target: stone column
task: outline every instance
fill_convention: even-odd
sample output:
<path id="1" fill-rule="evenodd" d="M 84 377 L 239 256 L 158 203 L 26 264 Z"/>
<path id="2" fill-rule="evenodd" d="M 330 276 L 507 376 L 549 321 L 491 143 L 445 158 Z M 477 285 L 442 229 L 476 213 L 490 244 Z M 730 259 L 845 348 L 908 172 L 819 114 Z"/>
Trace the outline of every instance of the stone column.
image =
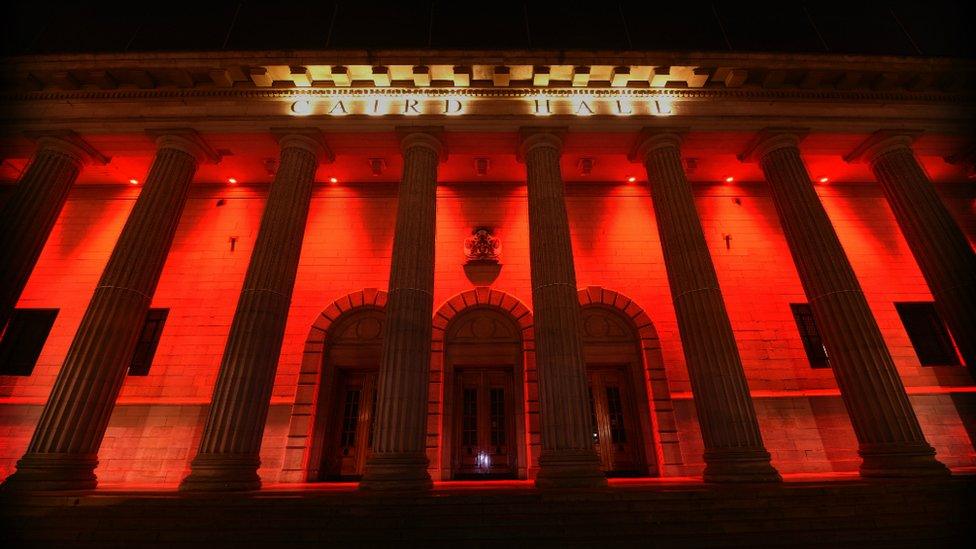
<path id="1" fill-rule="evenodd" d="M 704 445 L 705 480 L 716 482 L 763 482 L 780 480 L 780 476 L 770 464 L 770 455 L 765 449 L 734 336 L 694 201 L 692 190 L 684 174 L 680 156 L 680 135 L 670 131 L 644 131 L 639 139 L 632 159 L 644 162 L 650 184 L 659 233 L 684 352 L 689 372 Z"/>
<path id="2" fill-rule="evenodd" d="M 398 202 L 377 394 L 376 415 L 374 420 L 372 454 L 367 460 L 360 490 L 425 490 L 432 486 L 426 453 L 426 435 L 429 367 L 432 330 L 437 166 L 447 154 L 435 128 L 403 128 L 401 132 L 401 148 L 403 156 L 403 172 L 398 194 Z"/>
<path id="3" fill-rule="evenodd" d="M 562 141 L 560 130 L 524 128 L 520 131 L 519 159 L 526 164 L 529 214 L 531 276 L 542 437 L 542 447 L 536 484 L 539 488 L 603 486 L 606 482 L 593 446 L 586 371 L 582 349 L 580 313 L 575 272 L 560 164 Z"/>
<path id="4" fill-rule="evenodd" d="M 976 256 L 968 240 L 939 197 L 934 187 L 914 155 L 910 145 L 919 132 L 901 131 L 881 131 L 876 133 L 844 159 L 848 161 L 865 160 L 869 162 L 876 177 L 882 187 L 902 232 L 934 297 L 937 310 L 946 323 L 970 371 L 976 372 Z"/>
<path id="5" fill-rule="evenodd" d="M 107 164 L 109 160 L 72 132 L 47 132 L 37 135 L 37 149 L 32 160 L 0 212 L 0 303 L 0 333 L 5 327 L 68 196 L 69 191 L 83 166 L 89 163 Z"/>
<path id="6" fill-rule="evenodd" d="M 332 155 L 318 130 L 301 131 L 284 130 L 278 135 L 281 149 L 279 167 L 271 187 L 226 345 L 207 420 L 197 455 L 191 465 L 191 474 L 181 483 L 180 490 L 257 490 L 261 484 L 257 471 L 260 464 L 259 455 L 303 240 L 315 173 L 322 157 L 332 162 Z"/>
<path id="7" fill-rule="evenodd" d="M 204 159 L 215 161 L 219 158 L 190 129 L 156 134 L 158 149 L 143 188 L 130 214 L 96 288 L 47 401 L 27 451 L 17 465 L 17 471 L 4 484 L 5 490 L 55 490 L 90 489 L 96 485 L 97 452 L 105 432 L 175 232 L 197 164 Z"/>
<path id="8" fill-rule="evenodd" d="M 926 441 L 901 380 L 853 270 L 814 188 L 800 155 L 798 144 L 804 134 L 801 130 L 764 130 L 741 156 L 741 160 L 758 159 L 768 182 L 783 230 L 802 284 L 828 351 L 829 361 L 858 439 L 862 464 L 859 471 L 863 477 L 947 475 L 948 469 L 934 458 L 935 451 Z"/>

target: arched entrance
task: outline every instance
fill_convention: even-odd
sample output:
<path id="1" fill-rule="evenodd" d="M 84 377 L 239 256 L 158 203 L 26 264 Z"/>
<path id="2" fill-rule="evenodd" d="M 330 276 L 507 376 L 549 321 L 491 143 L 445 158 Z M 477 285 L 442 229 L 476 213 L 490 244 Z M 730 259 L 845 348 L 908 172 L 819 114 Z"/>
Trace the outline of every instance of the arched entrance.
<path id="1" fill-rule="evenodd" d="M 583 346 L 590 392 L 591 419 L 594 428 L 593 439 L 604 470 L 608 476 L 658 476 L 661 468 L 662 444 L 672 444 L 677 450 L 677 440 L 673 431 L 674 419 L 656 335 L 648 317 L 629 299 L 617 293 L 598 287 L 590 287 L 580 293 Z M 649 386 L 656 383 L 653 394 L 663 398 L 656 398 L 652 407 L 648 398 Z"/>
<path id="2" fill-rule="evenodd" d="M 435 351 L 442 348 L 441 361 L 434 361 L 440 371 L 443 397 L 440 431 L 441 479 L 457 479 L 527 478 L 527 462 L 525 396 L 525 333 L 531 334 L 531 316 L 525 308 L 510 296 L 482 287 L 453 299 L 435 315 Z"/>
<path id="3" fill-rule="evenodd" d="M 369 288 L 345 296 L 337 300 L 322 312 L 312 325 L 306 342 L 290 424 L 280 482 L 356 479 L 360 474 L 369 450 L 376 373 L 380 362 L 386 292 Z"/>
<path id="4" fill-rule="evenodd" d="M 372 428 L 376 402 L 376 384 L 381 355 L 382 329 L 385 316 L 381 309 L 362 307 L 350 311 L 340 317 L 327 335 L 323 381 L 320 385 L 319 407 L 315 423 L 325 426 L 320 435 L 321 457 L 319 468 L 319 480 L 357 480 L 361 477 L 372 443 Z"/>

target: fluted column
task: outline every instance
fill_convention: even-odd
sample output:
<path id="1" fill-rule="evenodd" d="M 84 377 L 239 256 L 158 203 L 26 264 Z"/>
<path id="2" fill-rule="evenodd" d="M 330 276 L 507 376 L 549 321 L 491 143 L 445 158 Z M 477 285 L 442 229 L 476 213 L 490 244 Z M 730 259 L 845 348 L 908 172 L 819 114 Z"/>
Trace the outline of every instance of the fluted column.
<path id="1" fill-rule="evenodd" d="M 886 196 L 901 230 L 935 299 L 936 308 L 948 327 L 970 371 L 976 373 L 976 256 L 968 240 L 941 200 L 911 149 L 911 144 L 917 132 L 900 132 L 882 131 L 876 133 L 845 159 L 849 161 L 862 160 L 868 161 Z"/>
<path id="2" fill-rule="evenodd" d="M 803 135 L 802 131 L 772 130 L 763 133 L 739 159 L 758 159 L 771 189 L 773 200 L 801 281 L 829 355 L 829 361 L 858 439 L 862 463 L 860 470 L 862 476 L 900 476 L 945 475 L 948 470 L 934 458 L 935 451 L 926 441 L 904 387 L 860 286 L 830 221 L 815 191 L 800 155 L 798 144 Z"/>
<path id="3" fill-rule="evenodd" d="M 372 454 L 367 460 L 360 490 L 424 490 L 432 486 L 426 453 L 426 433 L 429 365 L 432 330 L 437 166 L 446 153 L 435 129 L 406 128 L 401 131 L 401 147 L 403 158 L 403 172 L 398 194 L 398 202 L 377 394 L 376 416 L 374 420 Z"/>
<path id="4" fill-rule="evenodd" d="M 106 164 L 109 160 L 100 154 L 73 132 L 46 132 L 38 136 L 35 155 L 0 212 L 0 332 L 4 328 L 25 286 L 67 198 L 70 189 L 84 165 L 90 163 Z"/>
<path id="5" fill-rule="evenodd" d="M 536 485 L 543 488 L 606 485 L 593 444 L 586 371 L 582 348 L 580 312 L 569 226 L 559 162 L 562 146 L 561 131 L 524 128 L 520 133 L 519 158 L 526 164 L 528 196 L 531 278 L 539 391 L 542 446 Z"/>
<path id="6" fill-rule="evenodd" d="M 197 455 L 191 465 L 191 474 L 181 483 L 180 490 L 256 490 L 262 485 L 257 470 L 260 464 L 259 455 L 302 246 L 316 168 L 323 157 L 332 160 L 331 153 L 317 130 L 302 132 L 287 130 L 278 136 L 281 149 L 279 167 L 271 187 L 224 352 L 207 420 Z"/>
<path id="7" fill-rule="evenodd" d="M 651 187 L 654 208 L 672 296 L 704 444 L 705 480 L 716 482 L 759 482 L 780 480 L 779 475 L 770 464 L 770 455 L 765 449 L 736 343 L 694 201 L 692 190 L 684 174 L 680 156 L 680 135 L 665 131 L 645 131 L 639 140 L 633 160 L 643 160 Z"/>
<path id="8" fill-rule="evenodd" d="M 17 471 L 3 484 L 6 490 L 44 490 L 87 489 L 96 486 L 97 454 L 143 324 L 186 199 L 190 182 L 200 161 L 207 158 L 216 161 L 216 156 L 190 131 L 172 131 L 158 135 L 158 149 L 145 183 L 114 248 L 61 368 L 26 453 L 17 465 Z"/>

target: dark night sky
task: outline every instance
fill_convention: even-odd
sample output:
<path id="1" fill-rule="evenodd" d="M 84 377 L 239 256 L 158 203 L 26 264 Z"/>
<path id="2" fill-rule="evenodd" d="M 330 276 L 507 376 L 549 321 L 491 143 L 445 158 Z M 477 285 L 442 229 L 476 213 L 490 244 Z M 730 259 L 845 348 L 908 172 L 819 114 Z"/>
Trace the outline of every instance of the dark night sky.
<path id="1" fill-rule="evenodd" d="M 15 2 L 5 5 L 3 43 L 5 55 L 79 52 L 167 51 L 171 50 L 356 49 L 412 48 L 723 51 L 880 54 L 973 57 L 972 21 L 963 1 L 795 3 L 783 0 L 775 4 L 722 1 L 697 3 L 685 1 L 603 2 L 398 2 L 198 1 L 193 3 L 133 0 L 129 2 Z M 490 5 L 480 10 L 458 5 Z"/>

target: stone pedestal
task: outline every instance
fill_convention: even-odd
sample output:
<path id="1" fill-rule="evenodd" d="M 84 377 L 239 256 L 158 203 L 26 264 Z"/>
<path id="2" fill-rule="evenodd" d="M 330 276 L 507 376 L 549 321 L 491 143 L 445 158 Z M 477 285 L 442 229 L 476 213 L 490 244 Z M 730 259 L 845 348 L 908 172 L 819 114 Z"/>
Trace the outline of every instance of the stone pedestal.
<path id="1" fill-rule="evenodd" d="M 0 296 L 0 333 L 5 327 L 35 265 L 67 198 L 70 189 L 84 165 L 88 163 L 105 164 L 109 161 L 72 132 L 46 132 L 37 136 L 37 150 L 29 165 L 0 212 Z"/>
<path id="2" fill-rule="evenodd" d="M 433 485 L 427 469 L 426 442 L 428 383 L 432 329 L 437 166 L 446 153 L 435 129 L 406 128 L 401 131 L 401 148 L 403 156 L 403 174 L 399 192 L 381 361 L 378 379 L 376 413 L 373 428 L 373 445 L 360 486 L 361 490 L 411 491 L 428 489 Z"/>
<path id="3" fill-rule="evenodd" d="M 569 227 L 559 162 L 562 144 L 560 131 L 526 128 L 520 132 L 519 158 L 526 164 L 528 195 L 531 277 L 539 390 L 542 447 L 536 484 L 539 488 L 596 487 L 606 484 L 593 443 L 586 370 L 582 349 L 580 313 Z"/>
<path id="4" fill-rule="evenodd" d="M 185 491 L 257 490 L 261 483 L 257 473 L 260 462 L 259 455 L 304 235 L 314 179 L 320 159 L 332 160 L 331 153 L 317 130 L 303 132 L 287 131 L 278 136 L 281 149 L 279 166 L 269 193 L 258 234 L 226 345 L 207 420 L 197 455 L 191 465 L 191 472 L 179 488 Z"/>
<path id="5" fill-rule="evenodd" d="M 143 189 L 130 214 L 96 288 L 57 378 L 26 453 L 17 465 L 17 471 L 4 483 L 3 490 L 64 490 L 93 488 L 96 484 L 97 453 L 123 382 L 184 205 L 191 180 L 200 161 L 218 159 L 192 131 L 173 131 L 158 134 L 158 149 Z"/>
<path id="6" fill-rule="evenodd" d="M 886 196 L 901 230 L 935 299 L 936 308 L 948 327 L 970 371 L 976 373 L 976 256 L 968 240 L 945 206 L 910 148 L 916 132 L 882 131 L 876 133 L 844 159 L 849 161 L 862 160 L 868 161 Z"/>
<path id="7" fill-rule="evenodd" d="M 768 182 L 779 218 L 800 278 L 825 344 L 832 368 L 859 442 L 859 452 L 862 458 L 861 475 L 878 477 L 938 475 L 948 475 L 948 469 L 934 458 L 935 451 L 926 441 L 901 380 L 859 284 L 802 161 L 798 146 L 804 132 L 786 129 L 764 131 L 739 158 L 743 160 L 758 159 Z"/>
<path id="8" fill-rule="evenodd" d="M 694 201 L 692 190 L 684 174 L 680 156 L 680 137 L 678 133 L 644 131 L 640 137 L 632 159 L 644 162 L 650 184 L 658 228 L 681 339 L 694 394 L 694 400 L 705 448 L 705 480 L 716 482 L 763 482 L 780 480 L 780 476 L 770 464 L 770 454 L 765 450 L 736 343 Z"/>

